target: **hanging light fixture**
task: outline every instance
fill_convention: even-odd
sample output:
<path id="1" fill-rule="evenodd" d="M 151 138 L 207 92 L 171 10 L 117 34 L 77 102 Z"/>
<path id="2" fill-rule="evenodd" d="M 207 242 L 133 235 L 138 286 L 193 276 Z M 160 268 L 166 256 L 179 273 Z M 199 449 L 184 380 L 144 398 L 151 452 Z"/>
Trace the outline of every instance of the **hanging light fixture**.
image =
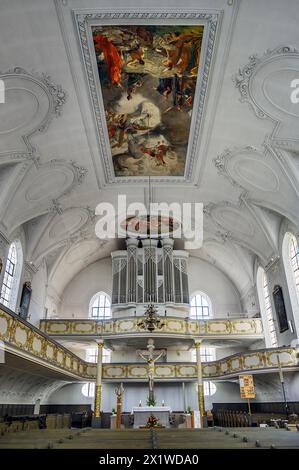
<path id="1" fill-rule="evenodd" d="M 152 281 L 151 264 L 150 265 L 150 289 L 149 296 L 150 302 L 146 309 L 144 314 L 144 318 L 137 323 L 137 326 L 142 329 L 147 330 L 151 332 L 157 329 L 162 329 L 165 325 L 164 321 L 159 318 L 158 311 L 157 307 L 153 304 L 152 299 L 153 298 L 152 293 L 152 284 L 151 286 Z M 150 257 L 151 255 L 151 214 L 150 209 L 151 211 L 151 192 L 150 175 L 149 177 L 149 201 L 148 218 L 147 216 L 148 222 L 148 233 L 150 244 Z"/>

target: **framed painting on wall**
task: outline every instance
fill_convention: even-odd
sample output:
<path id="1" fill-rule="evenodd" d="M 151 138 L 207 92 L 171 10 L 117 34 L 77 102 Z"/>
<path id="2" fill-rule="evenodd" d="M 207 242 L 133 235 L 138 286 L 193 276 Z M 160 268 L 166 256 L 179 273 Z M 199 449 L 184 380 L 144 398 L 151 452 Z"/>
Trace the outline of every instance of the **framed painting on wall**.
<path id="1" fill-rule="evenodd" d="M 281 333 L 289 329 L 288 320 L 285 307 L 284 298 L 283 294 L 282 289 L 280 286 L 276 285 L 274 288 L 273 293 L 273 298 L 276 312 L 279 326 L 279 329 L 280 333 Z"/>
<path id="2" fill-rule="evenodd" d="M 21 298 L 19 310 L 19 313 L 20 317 L 26 320 L 28 315 L 28 313 L 31 297 L 32 292 L 31 283 L 26 281 L 23 285 L 22 293 Z"/>

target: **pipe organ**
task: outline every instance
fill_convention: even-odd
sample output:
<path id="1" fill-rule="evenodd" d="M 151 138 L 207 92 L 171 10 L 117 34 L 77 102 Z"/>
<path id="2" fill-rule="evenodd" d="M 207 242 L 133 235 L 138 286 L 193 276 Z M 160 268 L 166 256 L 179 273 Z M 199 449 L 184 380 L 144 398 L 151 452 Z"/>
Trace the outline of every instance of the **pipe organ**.
<path id="1" fill-rule="evenodd" d="M 142 248 L 138 248 L 138 239 L 127 239 L 127 250 L 116 251 L 111 254 L 112 258 L 112 273 L 113 277 L 112 286 L 112 305 L 124 304 L 163 303 L 189 304 L 189 298 L 187 265 L 188 253 L 182 250 L 173 250 L 173 239 L 163 239 L 161 248 L 157 246 L 157 240 L 142 239 Z"/>

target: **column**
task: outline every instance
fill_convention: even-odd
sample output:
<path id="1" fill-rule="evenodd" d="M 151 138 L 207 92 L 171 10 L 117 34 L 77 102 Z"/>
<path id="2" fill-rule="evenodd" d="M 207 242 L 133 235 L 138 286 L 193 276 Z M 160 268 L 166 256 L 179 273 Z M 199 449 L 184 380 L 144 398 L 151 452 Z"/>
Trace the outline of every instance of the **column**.
<path id="1" fill-rule="evenodd" d="M 95 422 L 99 423 L 101 407 L 102 384 L 102 366 L 103 352 L 104 342 L 103 340 L 99 340 L 97 344 L 98 346 L 98 350 L 97 369 L 96 373 L 95 394 L 94 416 L 95 426 L 93 427 L 98 427 Z"/>
<path id="2" fill-rule="evenodd" d="M 197 376 L 198 398 L 198 405 L 200 413 L 201 422 L 201 426 L 204 427 L 204 410 L 205 412 L 204 403 L 204 398 L 203 383 L 202 374 L 201 353 L 200 349 L 201 345 L 201 341 L 199 340 L 195 340 L 196 355 L 197 367 Z"/>
<path id="3" fill-rule="evenodd" d="M 123 384 L 121 383 L 115 390 L 115 391 L 117 398 L 117 412 L 116 425 L 116 429 L 120 430 L 121 428 L 121 423 L 122 405 L 122 399 L 124 392 Z"/>

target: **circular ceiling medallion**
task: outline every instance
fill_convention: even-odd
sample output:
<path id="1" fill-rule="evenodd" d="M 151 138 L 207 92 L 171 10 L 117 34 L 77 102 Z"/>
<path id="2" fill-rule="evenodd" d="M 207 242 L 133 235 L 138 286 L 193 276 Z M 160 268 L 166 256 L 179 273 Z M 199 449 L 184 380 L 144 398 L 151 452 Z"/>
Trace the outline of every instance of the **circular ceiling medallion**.
<path id="1" fill-rule="evenodd" d="M 71 209 L 63 213 L 63 215 L 59 215 L 55 216 L 52 226 L 49 231 L 49 237 L 53 239 L 54 238 L 58 238 L 69 233 L 72 233 L 79 229 L 87 222 L 88 218 L 88 214 L 86 210 L 82 209 L 76 209 Z"/>
<path id="2" fill-rule="evenodd" d="M 99 247 L 99 242 L 96 240 L 87 240 L 77 244 L 75 246 L 71 248 L 66 257 L 66 261 L 68 264 L 72 264 L 78 262 L 78 261 L 82 261 L 97 250 Z"/>
<path id="3" fill-rule="evenodd" d="M 299 109 L 297 103 L 293 103 L 291 98 L 291 94 L 294 89 L 290 86 L 294 79 L 298 79 L 299 73 L 298 68 L 294 68 L 289 66 L 272 72 L 267 75 L 264 80 L 262 89 L 266 98 L 271 104 L 275 108 L 279 111 L 284 113 L 290 116 L 297 118 L 299 117 Z"/>
<path id="4" fill-rule="evenodd" d="M 39 107 L 38 100 L 34 93 L 29 90 L 22 88 L 13 87 L 5 90 L 5 103 L 0 106 L 0 134 L 4 134 L 14 132 L 30 123 L 35 117 Z"/>
<path id="5" fill-rule="evenodd" d="M 180 227 L 180 223 L 172 217 L 160 215 L 141 215 L 137 216 L 129 216 L 121 222 L 121 228 L 126 232 L 128 236 L 135 237 L 146 237 L 150 236 L 155 238 L 168 236 L 175 233 Z"/>
<path id="6" fill-rule="evenodd" d="M 72 183 L 74 179 L 74 175 L 72 171 L 65 168 L 60 168 L 48 169 L 48 168 L 39 172 L 39 173 L 30 185 L 30 186 L 26 193 L 26 197 L 27 201 L 32 202 L 41 201 L 49 198 L 54 199 L 67 189 Z"/>
<path id="7" fill-rule="evenodd" d="M 221 206 L 216 208 L 212 211 L 212 215 L 216 222 L 226 229 L 226 230 L 241 234 L 241 235 L 249 237 L 254 234 L 254 230 L 252 224 L 247 220 L 246 216 L 242 214 L 241 210 L 230 206 L 226 207 Z"/>
<path id="8" fill-rule="evenodd" d="M 250 186 L 261 191 L 268 192 L 274 192 L 278 191 L 279 187 L 279 180 L 277 176 L 271 167 L 262 161 L 255 158 L 247 157 L 243 157 L 235 161 L 233 165 L 233 173 L 232 177 L 236 176 L 241 184 L 246 186 Z"/>

